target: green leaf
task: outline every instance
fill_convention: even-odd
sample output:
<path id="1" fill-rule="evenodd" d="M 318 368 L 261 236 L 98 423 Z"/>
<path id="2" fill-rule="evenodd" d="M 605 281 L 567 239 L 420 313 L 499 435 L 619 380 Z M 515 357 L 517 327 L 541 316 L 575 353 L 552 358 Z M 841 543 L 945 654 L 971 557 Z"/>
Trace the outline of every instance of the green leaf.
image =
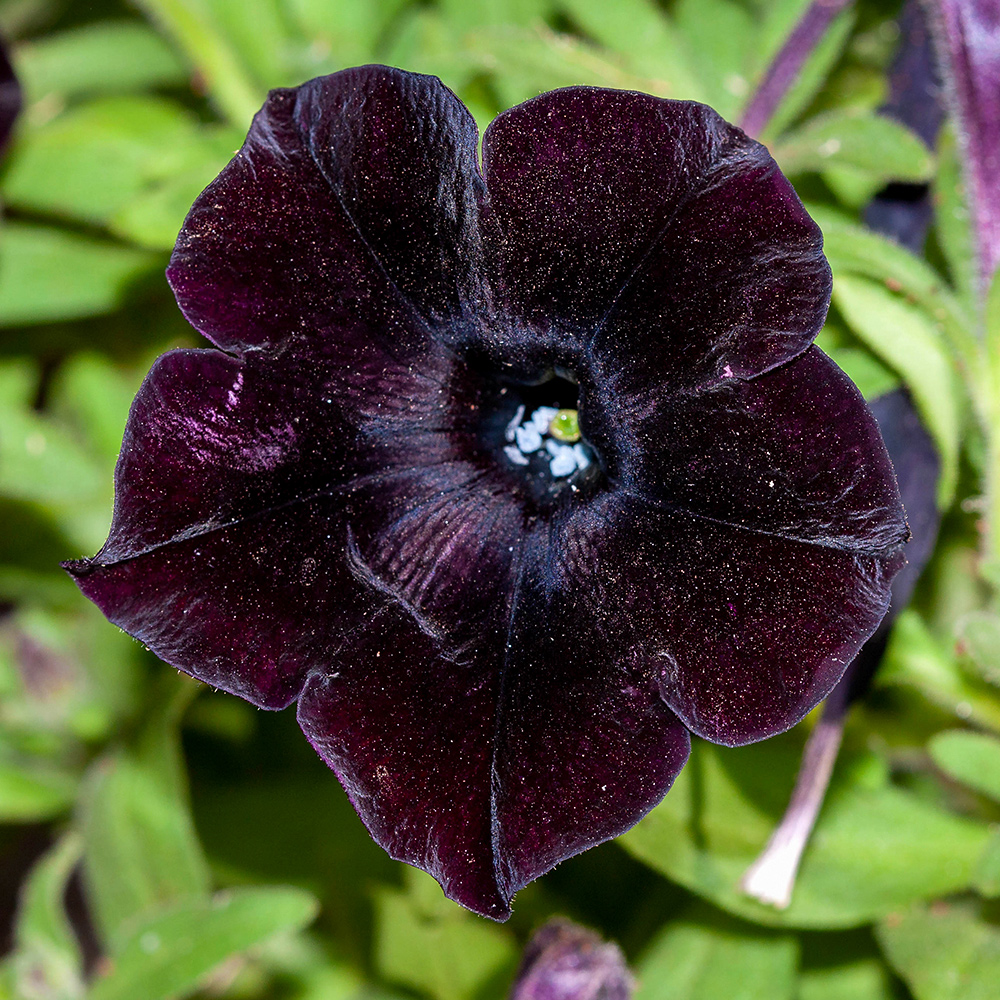
<path id="1" fill-rule="evenodd" d="M 229 957 L 252 949 L 277 934 L 290 932 L 306 925 L 315 917 L 318 907 L 314 898 L 301 890 L 285 887 L 253 887 L 222 892 L 209 899 L 190 899 L 165 908 L 141 923 L 128 937 L 113 948 L 111 972 L 93 984 L 87 1000 L 173 1000 L 195 992 L 204 977 Z"/>
<path id="2" fill-rule="evenodd" d="M 480 30 L 468 36 L 466 50 L 468 57 L 477 61 L 481 70 L 494 72 L 496 87 L 505 106 L 512 106 L 548 90 L 577 85 L 587 85 L 639 91 L 664 95 L 670 90 L 666 80 L 637 77 L 621 58 L 573 37 L 553 32 L 545 27 L 534 29 L 501 28 Z"/>
<path id="3" fill-rule="evenodd" d="M 878 115 L 862 115 L 846 112 L 832 112 L 812 118 L 800 128 L 783 136 L 772 148 L 773 155 L 784 173 L 791 175 L 812 171 L 821 171 L 833 166 L 851 168 L 863 172 L 872 182 L 881 184 L 891 181 L 924 181 L 932 175 L 934 165 L 932 154 L 916 134 L 894 120 Z"/>
<path id="4" fill-rule="evenodd" d="M 877 687 L 901 685 L 917 689 L 933 703 L 962 718 L 1000 731 L 1000 707 L 993 691 L 986 685 L 964 675 L 954 657 L 938 643 L 920 616 L 912 609 L 905 609 L 897 619 L 875 680 Z"/>
<path id="5" fill-rule="evenodd" d="M 3 429 L 0 439 L 0 493 L 9 498 L 46 502 L 66 500 L 74 502 L 99 492 L 103 497 L 105 484 L 102 480 L 101 469 L 80 443 L 53 422 L 33 410 L 24 394 L 35 390 L 37 374 L 30 365 L 19 362 L 0 362 L 0 419 Z"/>
<path id="6" fill-rule="evenodd" d="M 980 858 L 976 868 L 974 879 L 974 887 L 979 894 L 990 899 L 1000 898 L 1000 828 L 995 828 Z"/>
<path id="7" fill-rule="evenodd" d="M 955 780 L 1000 803 L 1000 740 L 985 734 L 964 730 L 949 730 L 935 735 L 927 747 L 936 765 Z"/>
<path id="8" fill-rule="evenodd" d="M 436 883 L 421 872 L 411 869 L 406 872 L 410 887 L 409 894 L 382 890 L 376 900 L 377 924 L 376 961 L 379 971 L 387 980 L 411 987 L 439 1000 L 467 1000 L 502 969 L 515 966 L 517 953 L 509 934 L 498 927 L 481 920 L 445 898 Z"/>
<path id="9" fill-rule="evenodd" d="M 674 25 L 683 43 L 683 49 L 696 74 L 707 102 L 728 120 L 735 118 L 743 101 L 749 94 L 750 86 L 745 70 L 748 42 L 754 35 L 754 17 L 745 6 L 733 0 L 680 0 L 673 7 Z"/>
<path id="10" fill-rule="evenodd" d="M 101 99 L 73 109 L 32 132 L 19 144 L 4 179 L 3 192 L 9 204 L 35 212 L 50 213 L 102 226 L 140 197 L 178 179 L 200 185 L 194 195 L 212 179 L 240 144 L 240 138 L 232 131 L 200 127 L 193 116 L 170 101 L 148 97 L 127 96 Z M 171 220 L 172 230 L 166 249 L 172 248 L 183 214 Z M 152 244 L 158 249 L 163 241 Z"/>
<path id="11" fill-rule="evenodd" d="M 370 0 L 364 3 L 348 3 L 332 4 L 327 0 L 287 0 L 285 5 L 289 16 L 295 19 L 301 35 L 311 41 L 311 48 L 318 50 L 318 58 L 330 60 L 332 68 L 363 64 L 374 60 L 380 39 L 407 0 Z M 471 5 L 463 5 L 463 9 L 472 10 L 478 9 Z"/>
<path id="12" fill-rule="evenodd" d="M 918 305 L 941 326 L 953 355 L 969 370 L 980 364 L 979 344 L 974 333 L 972 316 L 948 289 L 943 278 L 924 261 L 891 241 L 859 226 L 821 206 L 809 204 L 809 211 L 822 228 L 824 236 L 824 250 L 833 268 L 835 279 L 845 273 L 860 275 L 884 283 L 888 289 L 897 291 Z"/>
<path id="13" fill-rule="evenodd" d="M 17 71 L 30 103 L 52 95 L 68 96 L 136 91 L 162 86 L 178 86 L 187 82 L 187 71 L 175 54 L 158 35 L 145 25 L 134 21 L 104 21 L 19 44 L 15 51 Z"/>
<path id="14" fill-rule="evenodd" d="M 892 987 L 886 968 L 877 959 L 863 959 L 848 963 L 804 970 L 800 976 L 798 1000 L 895 1000 L 896 994 Z"/>
<path id="15" fill-rule="evenodd" d="M 0 756 L 0 823 L 20 823 L 37 822 L 53 818 L 67 809 L 72 804 L 75 792 L 75 783 L 72 776 L 36 761 L 19 762 Z"/>
<path id="16" fill-rule="evenodd" d="M 112 472 L 121 447 L 123 431 L 132 401 L 140 385 L 140 377 L 136 372 L 126 371 L 102 354 L 81 351 L 72 355 L 59 370 L 52 388 L 52 409 L 62 417 L 64 423 L 72 425 L 86 442 L 91 452 L 104 458 L 108 473 Z"/>
<path id="17" fill-rule="evenodd" d="M 994 392 L 1000 391 L 1000 267 L 994 274 L 986 294 L 984 309 L 984 326 L 986 351 L 992 374 L 992 387 Z"/>
<path id="18" fill-rule="evenodd" d="M 791 733 L 754 746 L 730 749 L 697 742 L 689 762 L 662 803 L 620 841 L 631 853 L 661 873 L 728 911 L 763 924 L 810 928 L 856 927 L 912 901 L 967 887 L 988 834 L 984 825 L 954 816 L 892 785 L 875 757 L 841 757 L 810 844 L 804 855 L 792 903 L 786 911 L 773 910 L 741 894 L 738 881 L 760 853 L 788 803 L 801 753 L 802 737 Z"/>
<path id="19" fill-rule="evenodd" d="M 918 412 L 935 442 L 941 459 L 941 473 L 938 490 L 939 505 L 946 507 L 954 493 L 957 477 L 963 405 L 959 381 L 937 325 L 926 312 L 875 281 L 852 274 L 839 274 L 834 281 L 834 301 L 850 327 L 878 357 L 900 374 L 909 389 Z"/>
<path id="20" fill-rule="evenodd" d="M 705 908 L 693 916 L 672 921 L 648 948 L 636 970 L 639 985 L 633 1000 L 791 1000 L 795 996 L 798 944 L 794 936 L 765 931 L 710 912 Z"/>
<path id="21" fill-rule="evenodd" d="M 57 229 L 22 223 L 8 223 L 0 234 L 0 328 L 75 319 L 112 312 L 120 308 L 130 283 L 163 263 L 159 255 L 94 240 Z"/>
<path id="22" fill-rule="evenodd" d="M 982 917 L 973 904 L 936 904 L 931 907 L 915 907 L 904 913 L 892 915 L 878 926 L 877 936 L 889 962 L 911 989 L 916 1000 L 995 1000 L 1000 979 L 1000 926 Z"/>
<path id="23" fill-rule="evenodd" d="M 622 59 L 631 73 L 650 80 L 646 92 L 677 99 L 707 101 L 708 97 L 689 61 L 689 54 L 675 26 L 652 0 L 618 0 L 614 4 L 601 0 L 563 0 L 561 5 L 574 23 L 588 36 Z M 597 85 L 618 86 L 622 84 L 607 83 Z M 506 67 L 504 72 L 512 72 L 514 67 Z M 591 82 L 578 78 L 575 83 Z"/>
<path id="24" fill-rule="evenodd" d="M 861 349 L 848 347 L 834 348 L 825 351 L 856 385 L 868 401 L 899 388 L 900 382 L 898 375 L 875 359 L 870 352 Z"/>
<path id="25" fill-rule="evenodd" d="M 67 835 L 38 862 L 32 870 L 21 893 L 15 930 L 16 947 L 12 962 L 15 995 L 30 998 L 50 998 L 54 1000 L 75 1000 L 84 996 L 81 956 L 75 935 L 65 910 L 64 899 L 68 881 L 80 857 L 81 845 L 79 837 L 72 833 Z"/>
<path id="26" fill-rule="evenodd" d="M 959 149 L 952 126 L 947 120 L 939 135 L 937 145 L 938 169 L 933 186 L 934 224 L 938 242 L 946 260 L 951 280 L 966 308 L 975 309 L 978 287 L 978 276 L 969 210 Z"/>
<path id="27" fill-rule="evenodd" d="M 1000 687 L 1000 617 L 990 612 L 971 612 L 962 619 L 957 630 L 960 646 L 965 655 L 964 663 L 969 664 L 972 671 L 983 680 L 996 687 Z"/>
<path id="28" fill-rule="evenodd" d="M 176 732 L 178 714 L 197 686 L 185 679 L 172 698 L 165 699 L 165 712 L 148 727 L 137 752 L 103 758 L 94 765 L 81 805 L 85 845 L 84 870 L 96 917 L 106 939 L 113 949 L 131 932 L 132 926 L 157 908 L 186 900 L 205 900 L 209 887 L 209 873 L 190 814 Z"/>
<path id="29" fill-rule="evenodd" d="M 202 77 L 209 92 L 219 110 L 226 116 L 231 124 L 245 131 L 266 97 L 266 87 L 254 81 L 232 42 L 218 23 L 205 0 L 136 0 L 136 5 L 155 23 L 176 42 Z"/>

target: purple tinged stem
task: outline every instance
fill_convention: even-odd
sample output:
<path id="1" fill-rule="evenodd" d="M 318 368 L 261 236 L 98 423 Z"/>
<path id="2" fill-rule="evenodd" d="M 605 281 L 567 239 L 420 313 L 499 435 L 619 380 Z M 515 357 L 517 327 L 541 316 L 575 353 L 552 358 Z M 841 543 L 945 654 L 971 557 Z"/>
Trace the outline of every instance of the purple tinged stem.
<path id="1" fill-rule="evenodd" d="M 750 136 L 759 137 L 765 129 L 811 53 L 822 39 L 834 18 L 849 4 L 851 0 L 814 0 L 802 17 L 769 67 L 753 96 L 746 106 L 739 125 Z"/>
<path id="2" fill-rule="evenodd" d="M 740 887 L 748 895 L 780 909 L 787 908 L 790 903 L 800 862 L 824 800 L 842 740 L 849 702 L 849 677 L 845 675 L 824 704 L 821 716 L 806 743 L 792 796 L 787 810 L 764 850 L 743 876 Z"/>
<path id="3" fill-rule="evenodd" d="M 969 202 L 984 297 L 990 280 L 1000 263 L 1000 4 L 995 0 L 938 0 L 931 7 L 933 25 L 950 108 L 957 126 L 963 153 Z"/>

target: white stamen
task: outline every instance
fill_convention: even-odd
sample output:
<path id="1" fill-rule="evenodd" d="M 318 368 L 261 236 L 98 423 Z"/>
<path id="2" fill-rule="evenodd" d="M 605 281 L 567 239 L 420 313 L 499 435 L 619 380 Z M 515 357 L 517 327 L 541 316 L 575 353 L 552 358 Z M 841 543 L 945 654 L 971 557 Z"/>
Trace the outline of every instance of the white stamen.
<path id="1" fill-rule="evenodd" d="M 523 404 L 520 404 L 513 418 L 506 427 L 505 433 L 505 437 L 508 442 L 514 443 L 516 431 L 524 416 L 525 408 Z"/>
<path id="2" fill-rule="evenodd" d="M 591 462 L 591 458 L 585 446 L 581 443 L 578 443 L 573 446 L 573 450 L 577 463 L 577 467 L 581 470 L 586 469 Z"/>
<path id="3" fill-rule="evenodd" d="M 571 475 L 577 468 L 577 460 L 573 448 L 565 445 L 559 445 L 557 451 L 553 453 L 553 457 L 550 463 L 550 471 L 553 477 L 563 477 Z"/>
<path id="4" fill-rule="evenodd" d="M 530 460 L 521 452 L 517 446 L 512 444 L 504 447 L 504 452 L 513 463 L 519 465 L 528 465 Z"/>
<path id="5" fill-rule="evenodd" d="M 549 439 L 545 441 L 545 447 L 549 454 L 554 457 L 565 447 L 564 445 L 554 439 Z"/>
<path id="6" fill-rule="evenodd" d="M 531 416 L 530 421 L 532 425 L 540 434 L 544 434 L 548 433 L 551 423 L 559 411 L 553 407 L 542 406 L 536 409 Z"/>
<path id="7" fill-rule="evenodd" d="M 527 424 L 516 428 L 515 435 L 517 446 L 523 454 L 533 453 L 542 447 L 542 435 L 533 425 Z"/>

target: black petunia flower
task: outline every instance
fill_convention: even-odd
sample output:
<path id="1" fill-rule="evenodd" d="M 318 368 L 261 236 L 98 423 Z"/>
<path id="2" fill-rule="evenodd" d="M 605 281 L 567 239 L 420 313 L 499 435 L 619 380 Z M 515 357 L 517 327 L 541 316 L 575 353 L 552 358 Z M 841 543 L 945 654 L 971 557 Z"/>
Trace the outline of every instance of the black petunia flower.
<path id="1" fill-rule="evenodd" d="M 690 731 L 730 746 L 764 738 L 792 726 L 829 691 L 884 613 L 907 527 L 877 426 L 854 386 L 811 342 L 823 322 L 831 283 L 819 232 L 763 147 L 701 105 L 583 87 L 546 94 L 502 114 L 485 133 L 479 169 L 476 128 L 466 109 L 437 79 L 368 66 L 271 93 L 237 156 L 193 206 L 167 272 L 184 314 L 219 349 L 174 351 L 159 359 L 134 401 L 116 474 L 116 506 L 110 538 L 98 556 L 67 567 L 109 618 L 180 669 L 270 710 L 297 700 L 300 726 L 337 775 L 374 838 L 393 856 L 427 869 L 459 903 L 502 919 L 514 892 L 565 858 L 626 830 L 662 798 L 688 755 Z"/>

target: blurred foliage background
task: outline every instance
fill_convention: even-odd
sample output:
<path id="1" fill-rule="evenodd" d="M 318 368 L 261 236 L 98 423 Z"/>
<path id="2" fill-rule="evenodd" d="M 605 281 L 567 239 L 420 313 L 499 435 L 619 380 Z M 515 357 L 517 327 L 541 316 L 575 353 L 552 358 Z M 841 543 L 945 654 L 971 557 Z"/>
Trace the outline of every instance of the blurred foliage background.
<path id="1" fill-rule="evenodd" d="M 983 469 L 993 444 L 963 351 L 978 328 L 974 265 L 953 130 L 946 125 L 936 149 L 880 114 L 899 31 L 895 0 L 861 0 L 838 15 L 761 136 L 824 227 L 837 289 L 822 343 L 870 397 L 905 382 L 942 457 L 942 535 L 912 603 L 898 618 L 875 686 L 850 714 L 843 750 L 790 907 L 781 912 L 743 897 L 736 885 L 785 809 L 810 721 L 762 745 L 734 750 L 700 744 L 667 799 L 629 835 L 570 861 L 520 893 L 511 922 L 495 926 L 446 901 L 429 877 L 390 861 L 368 838 L 337 783 L 301 736 L 292 712 L 268 714 L 181 677 L 103 619 L 59 569 L 59 560 L 96 553 L 110 524 L 113 467 L 130 401 L 153 357 L 173 346 L 197 346 L 162 277 L 168 255 L 190 203 L 233 154 L 268 89 L 372 60 L 441 76 L 485 126 L 497 112 L 547 89 L 584 82 L 706 102 L 734 121 L 808 4 L 799 0 L 304 0 L 0 0 L 0 26 L 25 91 L 25 106 L 0 177 L 0 840 L 0 997 L 113 1000 L 412 997 L 482 1000 L 504 996 L 528 934 L 552 914 L 565 914 L 620 942 L 638 975 L 638 1000 L 973 1000 L 995 996 L 1000 974 L 1000 626 L 993 589 L 1000 576 L 984 545 Z M 889 182 L 931 183 L 936 214 L 924 258 L 864 230 L 862 207 Z"/>

